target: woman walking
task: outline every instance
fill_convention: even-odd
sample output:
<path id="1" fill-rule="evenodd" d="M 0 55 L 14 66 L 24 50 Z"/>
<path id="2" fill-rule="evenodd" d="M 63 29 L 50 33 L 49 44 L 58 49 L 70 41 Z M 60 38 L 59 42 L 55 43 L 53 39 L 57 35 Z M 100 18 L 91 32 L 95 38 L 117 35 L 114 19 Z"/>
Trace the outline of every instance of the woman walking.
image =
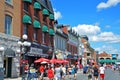
<path id="1" fill-rule="evenodd" d="M 48 76 L 49 80 L 53 80 L 54 78 L 54 72 L 51 66 L 50 66 L 48 70 Z"/>
<path id="2" fill-rule="evenodd" d="M 93 69 L 93 72 L 94 80 L 98 80 L 99 72 L 99 70 L 96 65 L 95 65 Z"/>

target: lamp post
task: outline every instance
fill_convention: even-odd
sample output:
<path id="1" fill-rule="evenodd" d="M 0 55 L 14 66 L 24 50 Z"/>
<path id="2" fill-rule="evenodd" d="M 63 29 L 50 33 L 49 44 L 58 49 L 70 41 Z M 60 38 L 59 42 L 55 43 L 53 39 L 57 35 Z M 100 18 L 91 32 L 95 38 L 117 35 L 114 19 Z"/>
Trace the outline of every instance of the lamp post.
<path id="1" fill-rule="evenodd" d="M 4 47 L 0 47 L 0 80 L 4 80 L 4 53 L 3 50 L 4 52 Z"/>
<path id="2" fill-rule="evenodd" d="M 18 45 L 20 45 L 20 51 L 22 54 L 22 80 L 25 80 L 25 76 L 24 69 L 26 59 L 26 55 L 28 51 L 28 49 L 31 45 L 32 44 L 28 41 L 28 37 L 25 33 L 19 41 L 18 40 Z"/>

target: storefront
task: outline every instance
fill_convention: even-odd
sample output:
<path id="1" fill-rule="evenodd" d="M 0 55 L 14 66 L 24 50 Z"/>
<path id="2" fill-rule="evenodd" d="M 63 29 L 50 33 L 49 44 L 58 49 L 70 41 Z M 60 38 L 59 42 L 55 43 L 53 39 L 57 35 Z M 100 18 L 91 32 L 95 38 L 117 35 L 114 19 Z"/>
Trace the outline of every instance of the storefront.
<path id="1" fill-rule="evenodd" d="M 18 39 L 19 41 L 18 37 L 13 36 L 9 35 L 7 35 L 0 33 L 0 47 L 3 47 L 5 49 L 1 52 L 3 53 L 3 58 L 2 58 L 4 70 L 4 77 L 18 77 L 19 75 L 19 66 L 20 68 L 19 61 L 19 57 L 16 53 L 19 48 L 19 47 L 17 44 Z"/>
<path id="2" fill-rule="evenodd" d="M 29 52 L 27 52 L 26 57 L 28 60 L 29 65 L 32 65 L 30 64 L 34 63 L 35 60 L 41 57 L 49 58 L 49 53 L 48 55 L 49 47 L 48 46 L 39 44 L 35 42 L 32 42 Z"/>

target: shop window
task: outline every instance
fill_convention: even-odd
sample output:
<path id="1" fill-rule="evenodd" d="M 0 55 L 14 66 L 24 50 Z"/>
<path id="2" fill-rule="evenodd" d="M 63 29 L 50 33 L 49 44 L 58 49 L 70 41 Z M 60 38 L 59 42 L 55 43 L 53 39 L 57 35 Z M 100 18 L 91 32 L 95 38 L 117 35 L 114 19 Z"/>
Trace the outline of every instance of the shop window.
<path id="1" fill-rule="evenodd" d="M 12 30 L 12 17 L 8 15 L 5 15 L 5 33 L 7 34 L 11 34 Z"/>

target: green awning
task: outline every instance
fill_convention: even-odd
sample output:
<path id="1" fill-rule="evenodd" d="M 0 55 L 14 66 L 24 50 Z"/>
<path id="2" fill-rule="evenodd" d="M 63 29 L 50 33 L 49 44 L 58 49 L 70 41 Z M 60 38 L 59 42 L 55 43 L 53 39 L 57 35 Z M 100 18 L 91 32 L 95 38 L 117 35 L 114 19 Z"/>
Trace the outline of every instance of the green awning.
<path id="1" fill-rule="evenodd" d="M 115 62 L 115 60 L 99 60 L 100 63 L 110 63 Z"/>
<path id="2" fill-rule="evenodd" d="M 43 9 L 42 14 L 45 15 L 49 15 L 49 13 L 47 9 Z"/>
<path id="3" fill-rule="evenodd" d="M 51 36 L 55 35 L 55 33 L 53 29 L 49 29 L 49 33 Z"/>
<path id="4" fill-rule="evenodd" d="M 32 3 L 32 0 L 22 0 L 25 2 Z"/>
<path id="5" fill-rule="evenodd" d="M 52 14 L 50 14 L 49 17 L 51 20 L 54 20 L 54 15 Z"/>
<path id="6" fill-rule="evenodd" d="M 36 20 L 35 19 L 33 23 L 34 27 L 35 28 L 40 28 L 40 22 Z"/>
<path id="7" fill-rule="evenodd" d="M 42 28 L 43 33 L 44 32 L 48 32 L 48 28 L 45 24 Z"/>
<path id="8" fill-rule="evenodd" d="M 30 16 L 28 15 L 24 15 L 23 18 L 23 23 L 33 24 L 32 23 L 32 21 Z"/>
<path id="9" fill-rule="evenodd" d="M 39 2 L 35 2 L 34 4 L 34 8 L 37 9 L 41 9 L 41 6 Z"/>

